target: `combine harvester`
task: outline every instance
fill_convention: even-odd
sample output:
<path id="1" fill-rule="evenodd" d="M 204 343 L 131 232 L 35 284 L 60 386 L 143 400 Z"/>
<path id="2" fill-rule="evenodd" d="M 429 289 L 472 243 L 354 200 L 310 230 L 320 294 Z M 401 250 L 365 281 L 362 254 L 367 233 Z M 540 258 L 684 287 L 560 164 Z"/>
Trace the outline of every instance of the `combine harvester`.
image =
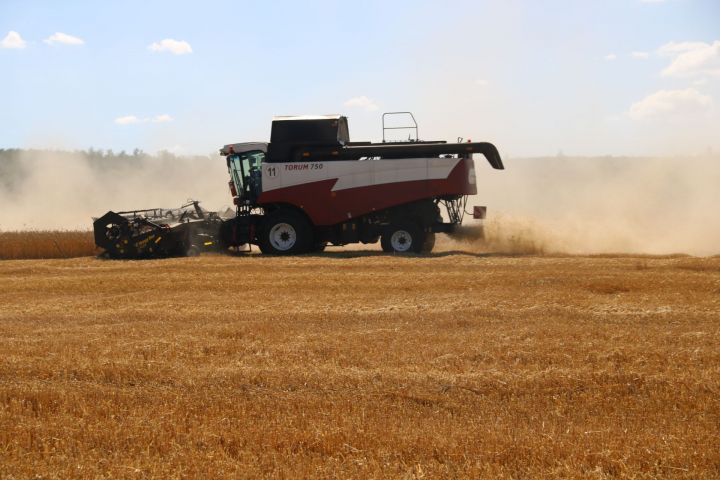
<path id="1" fill-rule="evenodd" d="M 426 253 L 432 250 L 437 232 L 451 233 L 462 223 L 468 196 L 477 194 L 473 153 L 482 153 L 494 169 L 503 169 L 503 163 L 495 146 L 490 143 L 419 141 L 417 123 L 410 112 L 383 113 L 383 143 L 350 142 L 347 118 L 339 115 L 325 116 L 277 117 L 273 120 L 270 143 L 238 143 L 225 145 L 219 152 L 226 158 L 230 179 L 229 186 L 237 209 L 235 218 L 223 220 L 216 216 L 163 222 L 109 212 L 94 223 L 96 244 L 111 257 L 130 258 L 194 254 L 205 248 L 224 250 L 257 245 L 265 254 L 288 255 L 322 251 L 329 244 L 340 246 L 352 243 L 381 243 L 383 251 L 399 253 Z M 416 135 L 406 141 L 386 141 L 386 131 L 410 128 Z M 413 125 L 386 127 L 386 117 L 406 114 Z M 485 207 L 474 207 L 473 218 L 485 218 Z M 445 210 L 447 221 L 442 218 L 441 207 Z"/>

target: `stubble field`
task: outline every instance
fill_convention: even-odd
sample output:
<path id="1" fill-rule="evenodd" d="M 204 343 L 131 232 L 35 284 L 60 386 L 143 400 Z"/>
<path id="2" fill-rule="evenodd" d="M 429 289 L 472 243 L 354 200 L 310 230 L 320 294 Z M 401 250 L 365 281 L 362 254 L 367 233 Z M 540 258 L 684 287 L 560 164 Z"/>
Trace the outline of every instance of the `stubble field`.
<path id="1" fill-rule="evenodd" d="M 720 258 L 617 256 L 509 256 L 448 251 L 422 258 L 394 257 L 367 251 L 286 258 L 212 256 L 139 262 L 86 258 L 1 261 L 0 270 L 0 478 L 126 477 L 130 478 L 221 477 L 376 477 L 599 478 L 622 476 L 637 478 L 703 478 L 720 476 Z"/>

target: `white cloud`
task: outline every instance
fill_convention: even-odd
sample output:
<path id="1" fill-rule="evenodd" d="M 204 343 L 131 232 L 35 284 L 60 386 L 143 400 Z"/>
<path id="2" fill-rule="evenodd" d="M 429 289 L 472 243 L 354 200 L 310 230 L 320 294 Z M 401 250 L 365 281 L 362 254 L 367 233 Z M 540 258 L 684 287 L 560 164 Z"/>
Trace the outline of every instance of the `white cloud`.
<path id="1" fill-rule="evenodd" d="M 0 48 L 9 49 L 21 49 L 26 47 L 26 41 L 22 38 L 18 32 L 14 31 L 9 31 L 7 35 L 0 41 Z"/>
<path id="2" fill-rule="evenodd" d="M 475 84 L 481 87 L 483 87 L 488 86 L 490 82 L 484 79 L 477 79 L 475 82 Z"/>
<path id="3" fill-rule="evenodd" d="M 649 58 L 649 54 L 648 52 L 640 51 L 635 51 L 631 53 L 631 57 L 637 59 L 647 59 Z"/>
<path id="4" fill-rule="evenodd" d="M 662 46 L 658 49 L 658 53 L 663 56 L 673 57 L 672 63 L 661 72 L 663 76 L 685 77 L 702 76 L 720 76 L 720 40 L 717 40 L 712 43 L 698 42 L 671 42 Z"/>
<path id="5" fill-rule="evenodd" d="M 362 108 L 368 111 L 373 111 L 378 109 L 379 107 L 375 102 L 366 96 L 359 96 L 348 99 L 343 105 L 347 107 L 354 108 Z"/>
<path id="6" fill-rule="evenodd" d="M 629 117 L 637 120 L 652 117 L 672 115 L 679 115 L 696 113 L 706 111 L 712 104 L 712 97 L 705 95 L 692 88 L 682 90 L 661 90 L 650 95 L 632 105 L 628 112 Z"/>
<path id="7" fill-rule="evenodd" d="M 155 42 L 148 46 L 148 50 L 155 52 L 168 52 L 177 55 L 189 54 L 193 52 L 191 45 L 185 41 L 170 39 L 164 39 L 159 42 Z"/>
<path id="8" fill-rule="evenodd" d="M 153 117 L 152 122 L 157 123 L 164 123 L 172 121 L 173 119 L 170 115 L 166 114 L 160 114 L 162 115 L 157 115 Z"/>
<path id="9" fill-rule="evenodd" d="M 127 125 L 131 124 L 140 123 L 144 121 L 133 115 L 128 115 L 126 116 L 122 116 L 115 119 L 115 123 L 119 125 Z"/>
<path id="10" fill-rule="evenodd" d="M 82 45 L 85 43 L 83 39 L 70 35 L 61 32 L 57 32 L 52 35 L 43 41 L 49 45 L 59 44 L 70 45 Z"/>
<path id="11" fill-rule="evenodd" d="M 673 55 L 702 47 L 708 44 L 704 42 L 670 42 L 658 48 L 658 52 L 662 55 Z"/>
<path id="12" fill-rule="evenodd" d="M 153 117 L 138 117 L 134 115 L 121 116 L 115 119 L 115 123 L 119 125 L 128 125 L 135 124 L 152 122 L 153 123 L 165 123 L 173 121 L 173 117 L 168 114 L 161 114 Z"/>
<path id="13" fill-rule="evenodd" d="M 612 53 L 610 53 L 603 58 L 608 61 L 612 61 L 616 60 L 617 56 L 616 54 Z"/>

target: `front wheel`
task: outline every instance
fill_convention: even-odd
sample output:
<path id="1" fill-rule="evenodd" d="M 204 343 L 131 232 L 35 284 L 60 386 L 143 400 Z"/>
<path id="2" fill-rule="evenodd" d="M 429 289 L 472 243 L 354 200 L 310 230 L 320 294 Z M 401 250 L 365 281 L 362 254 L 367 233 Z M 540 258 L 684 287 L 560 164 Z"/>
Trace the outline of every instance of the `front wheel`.
<path id="1" fill-rule="evenodd" d="M 382 251 L 394 253 L 423 253 L 426 242 L 427 233 L 423 232 L 418 225 L 408 222 L 388 226 L 382 236 L 381 241 Z"/>
<path id="2" fill-rule="evenodd" d="M 427 253 L 431 253 L 435 245 L 435 233 L 429 232 L 431 233 L 426 233 L 425 239 L 422 247 L 421 252 L 427 254 Z"/>
<path id="3" fill-rule="evenodd" d="M 312 230 L 307 220 L 299 214 L 291 211 L 278 211 L 267 216 L 263 222 L 260 229 L 258 241 L 259 247 L 262 253 L 266 254 L 281 255 L 290 255 L 304 253 L 308 252 L 313 245 Z"/>

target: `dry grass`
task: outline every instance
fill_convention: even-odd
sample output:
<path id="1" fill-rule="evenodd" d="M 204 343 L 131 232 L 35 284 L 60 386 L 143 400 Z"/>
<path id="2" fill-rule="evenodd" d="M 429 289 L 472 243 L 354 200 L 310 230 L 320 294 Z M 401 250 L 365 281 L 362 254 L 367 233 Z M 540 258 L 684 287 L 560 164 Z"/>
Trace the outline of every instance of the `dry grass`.
<path id="1" fill-rule="evenodd" d="M 15 259 L 37 259 L 70 258 L 93 255 L 96 251 L 92 231 L 0 231 L 0 260 Z"/>
<path id="2" fill-rule="evenodd" d="M 428 258 L 407 258 L 348 252 L 295 258 L 215 257 L 138 262 L 102 261 L 94 258 L 0 262 L 0 478 L 133 477 L 334 477 L 641 478 L 707 478 L 720 476 L 718 437 L 720 422 L 720 259 L 502 256 L 441 254 Z"/>

